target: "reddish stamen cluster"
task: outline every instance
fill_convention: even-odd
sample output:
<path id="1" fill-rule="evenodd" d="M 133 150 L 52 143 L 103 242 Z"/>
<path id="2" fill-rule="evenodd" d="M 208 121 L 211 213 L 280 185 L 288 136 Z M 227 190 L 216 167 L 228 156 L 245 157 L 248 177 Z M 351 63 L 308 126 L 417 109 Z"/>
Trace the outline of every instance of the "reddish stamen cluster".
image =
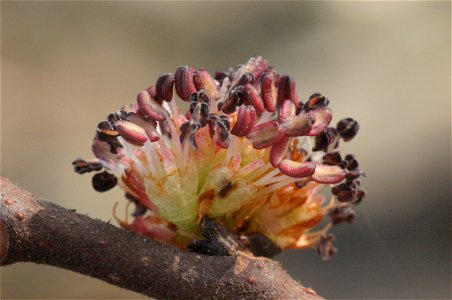
<path id="1" fill-rule="evenodd" d="M 217 72 L 214 79 L 206 70 L 184 66 L 177 68 L 176 72 L 161 75 L 155 85 L 138 93 L 136 103 L 126 106 L 99 123 L 92 149 L 98 160 L 89 161 L 77 160 L 73 164 L 78 173 L 101 170 L 102 166 L 111 172 L 104 171 L 93 176 L 93 185 L 98 192 L 108 190 L 119 182 L 133 203 L 140 207 L 133 225 L 121 224 L 126 227 L 131 225 L 136 231 L 178 245 L 186 243 L 173 238 L 180 236 L 190 239 L 198 232 L 197 223 L 205 214 L 223 223 L 231 230 L 250 237 L 256 230 L 283 248 L 313 246 L 326 231 L 309 233 L 310 228 L 319 223 L 323 215 L 329 212 L 332 224 L 352 221 L 353 216 L 346 202 L 358 203 L 366 194 L 360 186 L 359 178 L 362 174 L 354 157 L 348 154 L 343 160 L 337 149 L 339 140 L 350 141 L 356 134 L 359 127 L 357 122 L 350 118 L 339 121 L 336 127 L 328 127 L 332 119 L 328 98 L 318 93 L 312 94 L 304 104 L 298 97 L 295 80 L 290 76 L 281 76 L 261 57 L 254 57 L 246 64 L 228 72 Z M 184 176 L 193 176 L 197 187 L 192 193 L 194 198 L 187 203 L 174 202 L 189 215 L 180 218 L 176 209 L 167 208 L 165 202 L 172 203 L 171 193 L 184 193 L 164 185 L 168 177 L 180 186 L 185 186 Z M 322 184 L 335 185 L 331 190 L 341 204 L 333 202 L 326 206 L 315 193 Z M 300 208 L 310 219 L 303 221 L 300 216 L 279 218 L 281 206 Z M 189 108 L 185 114 L 180 114 L 174 99 L 174 91 L 181 100 L 188 102 Z M 280 221 L 281 231 L 275 232 L 265 223 Z M 330 244 L 333 238 L 324 238 L 322 244 Z M 334 253 L 329 245 L 322 253 Z M 152 216 L 144 217 L 146 209 L 151 212 Z M 157 193 L 156 188 L 168 189 Z M 227 201 L 222 209 L 220 201 Z M 277 209 L 272 200 L 280 204 Z M 287 202 L 292 197 L 299 200 Z M 292 224 L 294 217 L 298 223 Z"/>

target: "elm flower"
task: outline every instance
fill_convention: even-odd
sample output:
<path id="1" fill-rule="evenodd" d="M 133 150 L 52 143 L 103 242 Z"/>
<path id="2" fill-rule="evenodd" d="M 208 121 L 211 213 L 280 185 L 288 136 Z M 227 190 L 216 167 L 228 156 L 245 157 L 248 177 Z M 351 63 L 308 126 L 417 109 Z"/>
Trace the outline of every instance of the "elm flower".
<path id="1" fill-rule="evenodd" d="M 354 212 L 348 205 L 360 203 L 365 194 L 359 179 L 363 174 L 355 157 L 349 154 L 344 157 L 337 150 L 340 140 L 347 142 L 355 136 L 359 128 L 358 123 L 350 117 L 339 121 L 336 126 L 330 126 L 332 115 L 328 98 L 316 92 L 303 103 L 298 97 L 295 80 L 290 76 L 282 76 L 261 57 L 253 57 L 245 64 L 224 72 L 216 72 L 213 77 L 205 69 L 180 66 L 175 72 L 161 75 L 154 85 L 138 93 L 136 102 L 125 106 L 99 123 L 92 146 L 95 159 L 88 161 L 78 159 L 72 163 L 77 173 L 97 171 L 92 180 L 93 187 L 101 193 L 119 185 L 125 192 L 128 203 L 134 205 L 133 220 L 116 218 L 121 226 L 138 233 L 184 249 L 193 249 L 193 245 L 203 239 L 202 224 L 206 218 L 219 224 L 256 255 L 270 256 L 278 253 L 279 249 L 316 247 L 324 259 L 337 251 L 325 250 L 325 240 L 330 244 L 333 238 L 328 232 L 332 225 L 353 221 Z M 331 187 L 332 197 L 328 201 L 321 192 L 326 187 Z"/>

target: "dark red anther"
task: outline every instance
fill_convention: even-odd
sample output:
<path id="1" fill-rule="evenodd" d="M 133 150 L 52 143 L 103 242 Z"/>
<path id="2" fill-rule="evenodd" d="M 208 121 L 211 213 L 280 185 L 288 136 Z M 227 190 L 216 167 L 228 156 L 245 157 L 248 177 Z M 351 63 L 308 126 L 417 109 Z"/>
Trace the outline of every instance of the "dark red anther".
<path id="1" fill-rule="evenodd" d="M 167 73 L 168 74 L 164 74 L 160 75 L 157 81 L 155 86 L 156 94 L 156 101 L 162 102 L 163 98 L 164 98 L 163 89 L 163 84 L 166 78 L 169 74 Z"/>
<path id="2" fill-rule="evenodd" d="M 316 151 L 321 151 L 321 150 L 326 152 L 329 147 L 333 142 L 336 144 L 332 145 L 333 150 L 334 149 L 338 146 L 338 142 L 336 138 L 337 134 L 337 132 L 335 128 L 330 127 L 325 130 L 319 135 L 315 137 L 315 145 L 313 149 L 311 150 Z"/>
<path id="3" fill-rule="evenodd" d="M 316 168 L 314 174 L 312 174 L 311 179 L 319 183 L 328 184 L 340 183 L 338 182 L 342 181 L 345 177 L 345 171 L 341 168 L 337 166 L 325 165 L 318 164 Z"/>
<path id="4" fill-rule="evenodd" d="M 147 90 L 145 90 L 140 92 L 137 96 L 137 103 L 141 111 L 148 117 L 153 120 L 158 121 L 162 121 L 166 119 L 165 115 L 167 115 L 168 114 L 166 110 L 156 101 L 153 99 Z"/>
<path id="5" fill-rule="evenodd" d="M 359 129 L 359 125 L 358 122 L 351 118 L 345 118 L 338 122 L 336 128 L 339 134 L 346 142 L 349 141 L 355 137 Z"/>
<path id="6" fill-rule="evenodd" d="M 349 180 L 353 180 L 358 178 L 363 175 L 365 175 L 365 173 L 364 172 L 357 169 L 349 171 L 347 171 L 346 175 L 346 179 Z"/>
<path id="7" fill-rule="evenodd" d="M 225 143 L 228 139 L 229 137 L 229 133 L 228 129 L 222 122 L 218 122 L 218 127 L 217 131 L 221 142 Z"/>
<path id="8" fill-rule="evenodd" d="M 128 113 L 128 120 L 144 129 L 145 132 L 151 142 L 155 142 L 159 140 L 161 138 L 156 130 L 157 123 L 154 121 L 138 113 L 136 113 L 130 112 L 132 113 Z"/>
<path id="9" fill-rule="evenodd" d="M 323 156 L 323 164 L 330 165 L 341 165 L 342 161 L 342 158 L 340 153 L 336 151 L 337 152 L 328 153 Z"/>
<path id="10" fill-rule="evenodd" d="M 264 104 L 265 109 L 270 112 L 274 112 L 276 108 L 276 104 L 277 96 L 275 85 L 273 80 L 273 76 L 272 74 L 268 74 L 263 77 L 262 81 L 261 90 L 262 100 Z"/>
<path id="11" fill-rule="evenodd" d="M 74 167 L 74 171 L 79 174 L 83 174 L 89 172 L 95 171 L 99 171 L 104 167 L 98 159 L 94 159 L 89 161 L 86 161 L 80 158 L 73 161 L 72 164 Z"/>
<path id="12" fill-rule="evenodd" d="M 360 203 L 366 195 L 366 191 L 362 188 L 359 188 L 356 193 L 355 197 L 352 199 L 351 203 L 356 204 Z"/>
<path id="13" fill-rule="evenodd" d="M 296 108 L 292 101 L 289 99 L 285 99 L 280 105 L 279 103 L 278 115 L 278 119 L 280 123 L 284 122 L 285 120 L 294 116 L 295 116 Z"/>
<path id="14" fill-rule="evenodd" d="M 205 69 L 201 68 L 194 72 L 194 84 L 197 91 L 204 90 L 210 99 L 217 100 L 219 97 L 219 93 L 217 89 L 217 87 L 213 79 L 209 73 L 205 70 Z"/>
<path id="15" fill-rule="evenodd" d="M 351 188 L 349 183 L 340 183 L 342 184 L 335 185 L 331 190 L 332 194 L 336 196 L 337 200 L 341 202 L 350 202 L 354 197 L 354 190 Z"/>
<path id="16" fill-rule="evenodd" d="M 168 74 L 167 74 L 162 86 L 161 91 L 163 99 L 164 100 L 168 102 L 172 101 L 173 97 L 173 92 L 175 81 L 175 75 L 171 73 L 170 73 Z"/>
<path id="17" fill-rule="evenodd" d="M 97 127 L 97 135 L 99 139 L 99 140 L 107 142 L 112 140 L 118 137 L 119 133 L 115 130 L 110 122 L 106 120 L 105 120 L 101 122 L 100 122 Z"/>
<path id="18" fill-rule="evenodd" d="M 95 174 L 92 179 L 92 185 L 95 190 L 99 192 L 104 192 L 109 190 L 116 186 L 118 181 L 116 177 L 112 174 L 111 174 L 106 171 Z"/>
<path id="19" fill-rule="evenodd" d="M 332 244 L 335 239 L 334 235 L 330 234 L 326 234 L 328 235 L 321 236 L 319 243 L 317 247 L 317 252 L 322 259 L 323 260 L 327 260 L 337 253 L 337 248 Z"/>
<path id="20" fill-rule="evenodd" d="M 294 78 L 286 75 L 281 77 L 279 83 L 278 88 L 277 101 L 280 106 L 284 100 L 289 99 L 293 102 L 296 107 L 298 107 L 300 102 L 297 94 L 296 85 Z"/>
<path id="21" fill-rule="evenodd" d="M 313 175 L 315 172 L 317 167 L 315 163 L 309 162 L 305 162 L 301 163 L 297 162 L 287 159 L 283 159 L 279 164 L 278 167 L 279 169 L 282 173 L 291 177 L 297 178 L 301 178 Z"/>
<path id="22" fill-rule="evenodd" d="M 254 106 L 255 109 L 257 114 L 261 114 L 266 111 L 265 110 L 264 104 L 257 91 L 251 84 L 246 84 L 244 89 L 245 95 L 245 101 L 250 105 Z"/>
<path id="23" fill-rule="evenodd" d="M 251 140 L 254 148 L 258 150 L 266 148 L 270 146 L 279 141 L 285 136 L 279 125 L 277 121 L 272 121 L 257 125 L 252 128 L 250 132 L 246 137 Z"/>
<path id="24" fill-rule="evenodd" d="M 237 121 L 231 132 L 231 134 L 241 137 L 248 135 L 254 125 L 255 125 L 256 121 L 256 112 L 254 107 L 250 105 L 246 106 L 241 106 L 237 114 Z"/>
<path id="25" fill-rule="evenodd" d="M 343 223 L 349 223 L 349 224 L 353 223 L 353 222 L 355 218 L 355 214 L 354 210 L 347 205 L 342 205 L 337 207 L 336 207 L 329 212 L 329 214 L 332 224 L 335 225 Z"/>
<path id="26" fill-rule="evenodd" d="M 186 66 L 181 66 L 176 70 L 175 77 L 175 87 L 177 95 L 184 101 L 188 101 L 191 94 L 195 93 L 196 89 L 194 83 L 194 78 L 193 78 L 195 70 L 193 68 Z"/>
<path id="27" fill-rule="evenodd" d="M 208 104 L 209 100 L 204 90 L 192 94 L 189 99 L 190 103 L 189 110 L 191 117 L 191 119 L 199 123 L 200 126 L 203 127 L 207 124 L 207 119 L 209 116 L 209 106 Z"/>
<path id="28" fill-rule="evenodd" d="M 180 126 L 180 131 L 181 133 L 179 138 L 180 142 L 180 143 L 184 143 L 186 138 L 188 135 L 190 130 L 191 122 L 189 121 L 185 122 Z"/>
<path id="29" fill-rule="evenodd" d="M 148 139 L 148 137 L 144 129 L 138 125 L 131 122 L 125 121 L 118 121 L 116 124 L 116 128 L 120 135 L 129 143 L 138 146 L 143 146 L 144 144 Z"/>
<path id="30" fill-rule="evenodd" d="M 224 72 L 222 72 L 216 71 L 214 75 L 214 79 L 218 81 L 221 85 L 222 84 L 223 80 L 229 76 Z"/>
<path id="31" fill-rule="evenodd" d="M 311 132 L 313 125 L 315 121 L 310 115 L 302 113 L 296 116 L 289 117 L 285 119 L 285 121 L 280 124 L 282 129 L 287 136 L 297 137 L 300 136 L 304 136 Z"/>
<path id="32" fill-rule="evenodd" d="M 354 170 L 359 168 L 359 164 L 355 157 L 351 154 L 347 154 L 344 159 L 347 163 L 347 170 Z"/>
<path id="33" fill-rule="evenodd" d="M 218 118 L 218 122 L 222 124 L 228 131 L 230 130 L 230 126 L 229 119 L 226 115 L 219 115 Z"/>
<path id="34" fill-rule="evenodd" d="M 226 115 L 222 115 L 218 116 L 214 114 L 210 114 L 208 118 L 207 119 L 207 123 L 209 126 L 209 134 L 212 138 L 216 135 L 217 135 L 216 144 L 222 148 L 228 148 L 230 143 L 229 132 L 230 126 L 228 117 Z"/>
<path id="35" fill-rule="evenodd" d="M 319 93 L 315 93 L 310 96 L 308 102 L 304 105 L 304 109 L 306 112 L 320 107 L 324 107 L 328 106 L 329 102 L 329 99 L 321 94 Z"/>
<path id="36" fill-rule="evenodd" d="M 162 99 L 158 100 L 157 101 L 158 96 L 157 95 L 157 91 L 155 86 L 150 86 L 150 87 L 145 90 L 149 93 L 149 94 L 151 98 L 159 104 L 161 105 L 163 103 Z"/>
<path id="37" fill-rule="evenodd" d="M 112 143 L 101 141 L 97 138 L 95 138 L 92 145 L 92 151 L 96 158 L 103 161 L 111 164 L 116 162 L 118 158 L 119 149 L 123 146 L 115 139 Z"/>
<path id="38" fill-rule="evenodd" d="M 121 112 L 116 112 L 110 113 L 107 117 L 108 123 L 109 121 L 112 126 L 115 126 L 116 122 L 120 120 L 126 120 L 126 116 L 120 111 Z M 104 128 L 106 129 L 109 127 L 105 124 L 102 124 L 98 123 Z"/>
<path id="39" fill-rule="evenodd" d="M 330 110 L 326 107 L 321 107 L 308 112 L 307 115 L 311 116 L 315 121 L 310 132 L 307 134 L 310 136 L 316 136 L 320 134 L 327 128 L 330 123 L 332 119 L 332 114 Z"/>
<path id="40" fill-rule="evenodd" d="M 253 76 L 255 78 L 259 77 L 267 68 L 268 66 L 267 60 L 261 56 L 257 56 L 252 58 L 247 62 L 246 67 L 247 72 L 250 72 Z"/>
<path id="41" fill-rule="evenodd" d="M 252 74 L 248 72 L 246 73 L 244 73 L 239 79 L 236 85 L 237 86 L 242 86 L 253 83 L 254 82 L 254 78 Z"/>
<path id="42" fill-rule="evenodd" d="M 280 141 L 276 143 L 271 146 L 270 157 L 270 163 L 276 168 L 278 167 L 281 162 L 285 157 L 288 150 L 289 145 L 290 141 L 290 137 L 286 136 L 284 136 Z"/>
<path id="43" fill-rule="evenodd" d="M 239 102 L 239 97 L 241 97 L 239 94 L 233 91 L 232 91 L 229 96 L 226 100 L 218 104 L 218 109 L 224 112 L 224 113 L 231 114 L 235 112 L 237 106 L 238 100 Z"/>

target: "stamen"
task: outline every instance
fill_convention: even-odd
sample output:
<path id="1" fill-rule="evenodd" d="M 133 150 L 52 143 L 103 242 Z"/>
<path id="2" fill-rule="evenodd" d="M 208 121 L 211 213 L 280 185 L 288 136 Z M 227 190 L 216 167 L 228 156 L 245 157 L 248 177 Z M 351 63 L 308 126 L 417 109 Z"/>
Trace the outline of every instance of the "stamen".
<path id="1" fill-rule="evenodd" d="M 236 148 L 237 142 L 239 138 L 235 137 L 236 136 L 231 136 L 231 141 L 229 146 L 228 149 L 224 162 L 225 165 L 228 165 L 231 158 L 233 154 L 236 150 Z"/>
<path id="2" fill-rule="evenodd" d="M 97 171 L 92 180 L 94 189 L 103 193 L 118 184 L 135 198 L 135 203 L 147 208 L 147 217 L 143 216 L 144 211 L 138 210 L 130 224 L 128 218 L 129 201 L 126 207 L 125 221 L 113 216 L 121 226 L 142 234 L 179 246 L 201 238 L 198 220 L 207 213 L 234 233 L 249 237 L 258 236 L 279 248 L 299 248 L 313 246 L 320 241 L 320 253 L 325 257 L 333 254 L 332 237 L 326 234 L 332 223 L 351 222 L 353 214 L 347 205 L 359 203 L 366 194 L 358 179 L 365 174 L 358 168 L 358 161 L 350 154 L 343 159 L 335 152 L 340 140 L 347 141 L 354 137 L 359 127 L 357 122 L 350 118 L 341 120 L 336 127 L 328 127 L 332 117 L 327 98 L 317 93 L 312 95 L 305 105 L 298 100 L 294 78 L 280 75 L 261 57 L 250 58 L 246 64 L 215 75 L 215 79 L 203 68 L 197 69 L 187 66 L 179 67 L 175 73 L 163 73 L 154 85 L 140 92 L 135 103 L 124 106 L 117 112 L 109 114 L 98 126 L 92 148 L 97 161 L 76 160 L 73 165 L 78 173 Z M 329 215 L 331 221 L 324 229 L 312 233 L 311 229 Z M 188 111 L 180 111 L 173 91 L 184 101 L 188 101 Z M 324 187 L 331 188 L 332 196 L 329 203 L 321 193 Z"/>
<path id="3" fill-rule="evenodd" d="M 146 168 L 144 167 L 142 163 L 139 159 L 137 155 L 135 154 L 135 150 L 131 147 L 135 147 L 134 146 L 128 143 L 122 137 L 118 137 L 118 139 L 121 143 L 123 145 L 126 156 L 132 160 L 140 171 L 141 173 L 146 174 L 147 172 Z"/>
<path id="4" fill-rule="evenodd" d="M 273 167 L 270 163 L 268 163 L 259 168 L 255 171 L 251 173 L 249 174 L 251 175 L 246 176 L 246 179 L 251 182 L 258 178 L 262 175 L 266 173 L 270 168 L 274 168 Z"/>
<path id="5" fill-rule="evenodd" d="M 265 185 L 266 183 L 266 181 L 279 174 L 281 174 L 280 170 L 277 168 L 276 168 L 270 172 L 266 175 L 254 183 L 259 186 L 260 185 Z"/>
<path id="6" fill-rule="evenodd" d="M 162 164 L 159 157 L 160 156 L 157 150 L 157 144 L 152 144 L 151 147 L 156 150 L 153 151 L 153 155 L 151 155 L 151 158 L 155 167 L 156 173 L 158 177 L 162 177 L 165 176 L 165 172 L 163 168 Z"/>
<path id="7" fill-rule="evenodd" d="M 185 143 L 182 143 L 183 151 L 183 162 L 184 164 L 188 162 L 188 158 L 190 146 L 191 147 L 193 146 L 189 143 L 187 142 L 183 142 Z M 184 139 L 187 140 L 189 138 L 188 136 Z"/>
<path id="8" fill-rule="evenodd" d="M 149 168 L 153 177 L 156 177 L 157 175 L 156 167 L 154 166 L 153 159 L 152 157 L 156 155 L 152 143 L 145 143 L 144 148 L 145 146 L 145 153 Z"/>
<path id="9" fill-rule="evenodd" d="M 283 180 L 292 179 L 290 178 L 294 179 L 293 178 L 288 176 L 281 173 L 282 174 L 279 174 L 270 179 L 265 182 L 265 185 L 271 184 L 283 181 Z"/>
<path id="10" fill-rule="evenodd" d="M 256 193 L 253 197 L 253 199 L 270 193 L 283 187 L 296 182 L 300 180 L 297 178 L 293 178 L 289 177 L 288 179 L 271 185 L 267 187 Z"/>
<path id="11" fill-rule="evenodd" d="M 238 171 L 237 175 L 240 176 L 246 176 L 252 173 L 260 168 L 265 165 L 264 161 L 260 159 L 256 159 L 244 166 Z"/>
<path id="12" fill-rule="evenodd" d="M 173 123 L 171 118 L 168 116 L 166 116 L 166 121 L 169 126 L 171 133 L 171 142 L 176 152 L 176 161 L 179 169 L 182 170 L 184 166 L 182 148 L 181 149 L 181 144 L 178 138 L 179 134 L 176 129 Z"/>

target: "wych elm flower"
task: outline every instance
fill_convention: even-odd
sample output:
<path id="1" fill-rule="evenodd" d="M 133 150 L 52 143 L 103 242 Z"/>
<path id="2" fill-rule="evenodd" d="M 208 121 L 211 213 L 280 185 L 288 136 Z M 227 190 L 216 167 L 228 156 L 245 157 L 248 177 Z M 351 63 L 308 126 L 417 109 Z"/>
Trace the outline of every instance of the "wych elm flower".
<path id="1" fill-rule="evenodd" d="M 99 123 L 92 147 L 96 159 L 89 161 L 78 159 L 73 164 L 77 173 L 99 171 L 92 179 L 93 187 L 100 192 L 106 191 L 118 184 L 123 188 L 130 203 L 135 205 L 132 222 L 118 219 L 121 226 L 149 237 L 183 248 L 190 247 L 193 243 L 202 244 L 202 219 L 207 218 L 222 225 L 229 232 L 241 238 L 251 251 L 257 255 L 273 255 L 280 249 L 317 247 L 319 253 L 325 258 L 335 253 L 332 235 L 327 233 L 332 225 L 353 221 L 354 213 L 349 204 L 359 203 L 366 194 L 360 185 L 359 177 L 364 174 L 358 169 L 358 162 L 353 155 L 343 156 L 336 150 L 341 139 L 346 143 L 355 136 L 359 127 L 355 120 L 348 118 L 339 121 L 335 127 L 329 127 L 332 117 L 328 98 L 315 92 L 304 104 L 298 97 L 295 80 L 290 76 L 282 76 L 261 57 L 253 57 L 245 64 L 225 72 L 217 72 L 213 78 L 206 70 L 184 66 L 177 68 L 176 72 L 161 75 L 155 85 L 138 93 L 136 102 L 125 106 Z M 327 186 L 332 188 L 332 197 L 328 202 L 320 191 Z M 176 104 L 175 93 L 183 102 Z"/>

